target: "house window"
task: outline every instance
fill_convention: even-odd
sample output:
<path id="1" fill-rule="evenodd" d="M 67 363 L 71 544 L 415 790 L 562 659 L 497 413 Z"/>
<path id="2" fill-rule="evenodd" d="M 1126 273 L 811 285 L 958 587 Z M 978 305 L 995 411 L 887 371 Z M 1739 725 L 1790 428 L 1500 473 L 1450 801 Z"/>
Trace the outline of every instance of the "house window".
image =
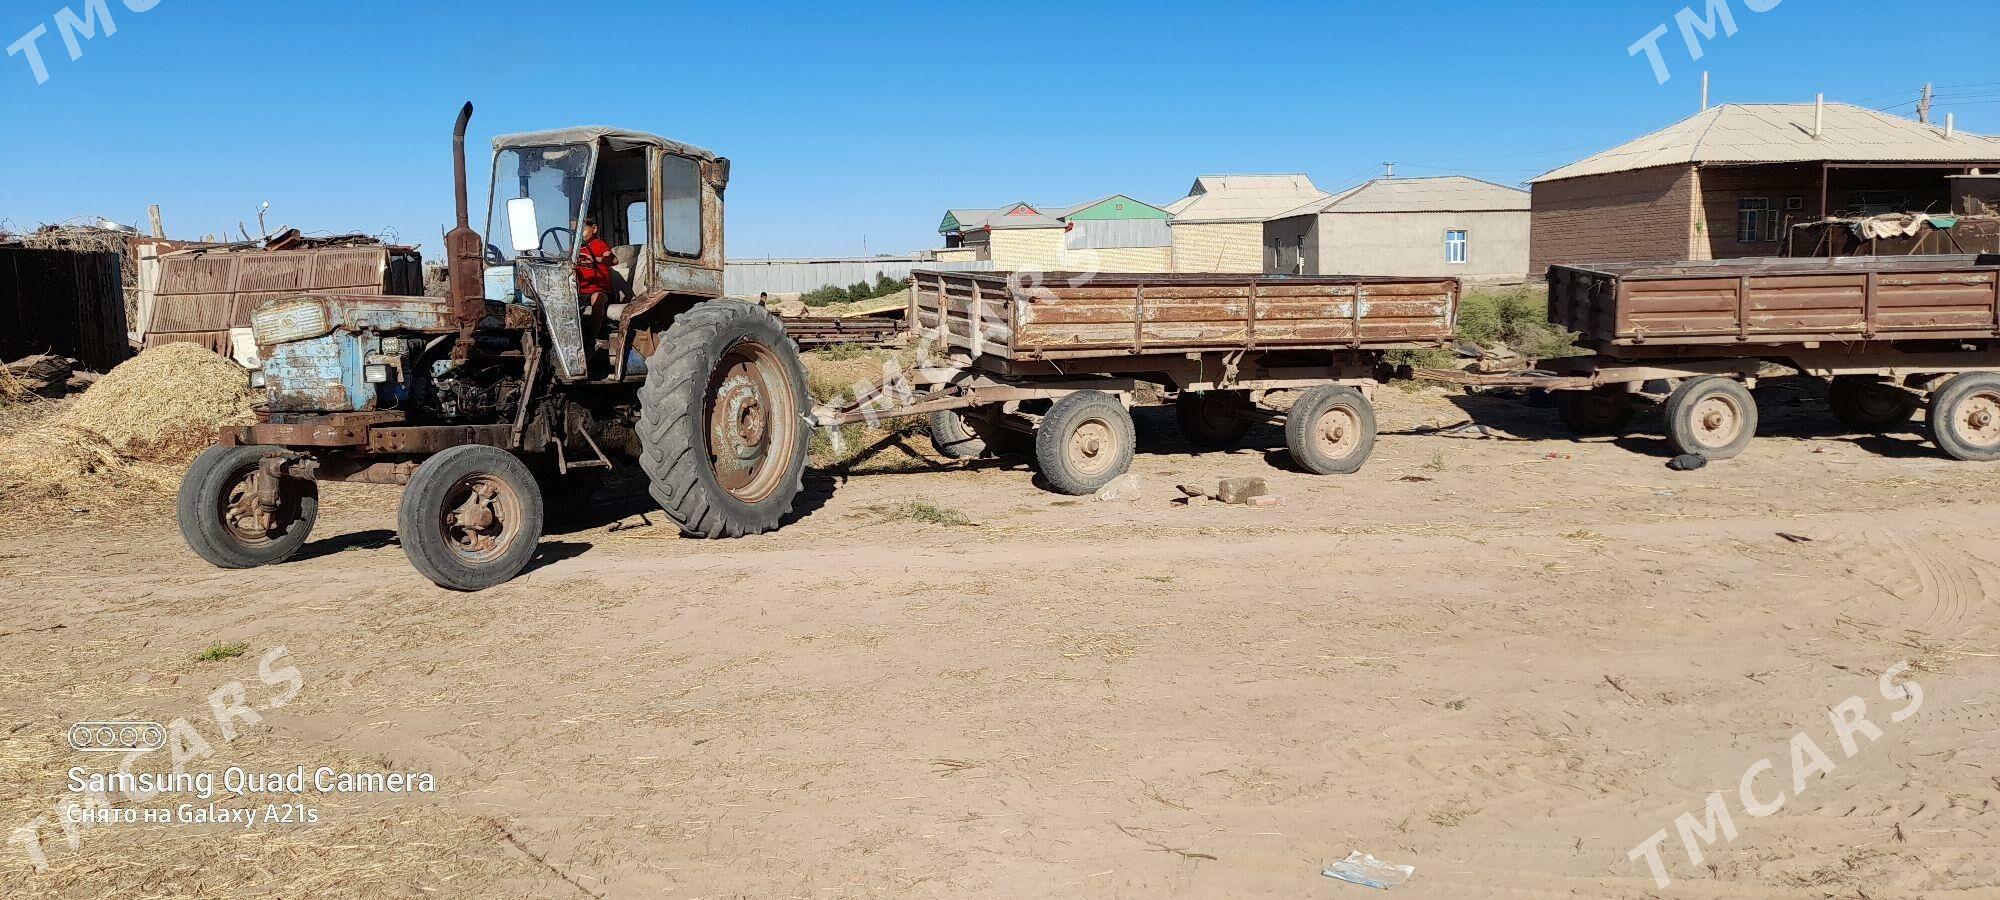
<path id="1" fill-rule="evenodd" d="M 1464 230 L 1448 230 L 1445 234 L 1445 261 L 1449 264 L 1465 264 L 1468 260 L 1468 232 Z"/>
<path id="2" fill-rule="evenodd" d="M 1775 215 L 1767 198 L 1744 198 L 1739 201 L 1739 225 L 1736 239 L 1740 243 L 1751 243 L 1763 240 L 1775 240 Z M 1764 236 L 1767 229 L 1774 233 L 1768 239 Z"/>

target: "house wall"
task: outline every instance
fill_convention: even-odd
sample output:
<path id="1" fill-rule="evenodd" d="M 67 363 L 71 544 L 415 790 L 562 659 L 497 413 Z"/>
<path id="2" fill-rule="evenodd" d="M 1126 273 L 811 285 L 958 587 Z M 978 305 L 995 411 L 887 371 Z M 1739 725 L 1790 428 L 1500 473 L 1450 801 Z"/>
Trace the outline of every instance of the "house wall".
<path id="1" fill-rule="evenodd" d="M 1030 270 L 1037 271 L 1058 270 L 1062 268 L 1063 230 L 1059 228 L 1017 228 L 1013 229 L 996 229 L 991 232 L 989 257 L 994 263 L 996 269 L 1004 271 Z"/>
<path id="2" fill-rule="evenodd" d="M 1264 222 L 1264 272 L 1276 274 L 1309 274 L 1317 271 L 1319 250 L 1316 238 L 1318 219 L 1317 215 L 1303 215 Z"/>
<path id="3" fill-rule="evenodd" d="M 940 262 L 967 262 L 974 261 L 980 258 L 977 248 L 961 246 L 941 249 L 934 251 L 935 259 Z"/>
<path id="4" fill-rule="evenodd" d="M 1532 189 L 1529 274 L 1540 278 L 1551 264 L 1676 260 L 1694 258 L 1694 232 L 1699 184 L 1692 164 L 1607 174 L 1535 184 Z"/>
<path id="5" fill-rule="evenodd" d="M 1168 247 L 1135 247 L 1131 248 L 1091 248 L 1065 249 L 1061 251 L 1058 268 L 1065 271 L 1133 273 L 1161 273 L 1174 271 L 1171 264 L 1172 250 Z"/>
<path id="6" fill-rule="evenodd" d="M 1481 212 L 1329 213 L 1319 214 L 1318 259 L 1308 273 L 1401 276 L 1451 276 L 1481 278 L 1523 278 L 1529 271 L 1529 214 L 1524 211 L 1485 211 Z M 1467 231 L 1467 262 L 1460 264 L 1446 262 L 1446 231 Z"/>
<path id="7" fill-rule="evenodd" d="M 1174 271 L 1206 273 L 1260 273 L 1264 271 L 1264 225 L 1260 222 L 1231 223 L 1176 223 L 1172 225 Z"/>
<path id="8" fill-rule="evenodd" d="M 1697 208 L 1690 259 L 1723 259 L 1780 255 L 1792 223 L 1820 220 L 1820 166 L 1779 165 L 1734 167 L 1704 166 L 1697 171 Z M 1760 228 L 1758 235 L 1740 235 L 1740 201 L 1747 198 L 1764 198 L 1777 213 L 1778 227 L 1774 241 L 1768 228 Z M 1787 210 L 1787 202 L 1795 198 L 1800 204 L 1800 209 Z"/>

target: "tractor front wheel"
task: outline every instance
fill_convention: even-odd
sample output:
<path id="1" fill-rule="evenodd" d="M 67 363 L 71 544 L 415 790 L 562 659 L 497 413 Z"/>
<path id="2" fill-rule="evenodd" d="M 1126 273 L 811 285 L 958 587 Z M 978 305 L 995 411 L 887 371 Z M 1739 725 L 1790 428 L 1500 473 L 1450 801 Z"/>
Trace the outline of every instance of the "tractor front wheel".
<path id="1" fill-rule="evenodd" d="M 252 446 L 217 446 L 200 453 L 184 478 L 178 494 L 177 513 L 179 527 L 190 549 L 203 560 L 225 569 L 246 569 L 280 562 L 299 552 L 316 522 L 318 492 L 315 480 L 280 477 L 274 505 L 257 497 L 257 477 L 263 461 L 275 448 Z"/>

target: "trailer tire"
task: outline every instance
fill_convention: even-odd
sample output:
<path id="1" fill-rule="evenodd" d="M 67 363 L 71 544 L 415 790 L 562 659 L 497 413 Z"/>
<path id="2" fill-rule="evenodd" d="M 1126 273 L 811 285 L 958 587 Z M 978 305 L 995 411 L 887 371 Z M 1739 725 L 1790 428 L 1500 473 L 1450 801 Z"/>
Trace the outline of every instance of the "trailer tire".
<path id="1" fill-rule="evenodd" d="M 1286 416 L 1285 427 L 1287 446 L 1294 463 L 1309 473 L 1323 475 L 1351 474 L 1360 470 L 1371 455 L 1378 433 L 1377 422 L 1370 403 L 1359 389 L 1346 385 L 1330 384 L 1311 388 L 1298 398 Z"/>
<path id="2" fill-rule="evenodd" d="M 650 478 L 649 493 L 687 535 L 706 538 L 731 538 L 771 531 L 790 513 L 803 482 L 810 433 L 805 415 L 809 408 L 802 360 L 779 320 L 762 307 L 737 301 L 709 300 L 678 316 L 664 336 L 661 347 L 649 360 L 638 431 L 642 447 L 641 465 Z"/>
<path id="3" fill-rule="evenodd" d="M 1844 427 L 1855 433 L 1877 434 L 1908 424 L 1922 405 L 1921 400 L 1913 394 L 1887 385 L 1872 377 L 1843 375 L 1832 378 L 1829 390 L 1829 401 L 1832 412 Z"/>
<path id="4" fill-rule="evenodd" d="M 177 497 L 177 522 L 186 543 L 199 558 L 224 569 L 247 569 L 281 562 L 296 554 L 306 541 L 317 519 L 317 481 L 286 477 L 281 484 L 281 505 L 274 518 L 275 528 L 263 529 L 242 520 L 251 511 L 244 506 L 250 477 L 273 448 L 258 446 L 214 446 L 199 454 L 181 483 Z"/>
<path id="5" fill-rule="evenodd" d="M 1954 459 L 1980 462 L 2000 459 L 2000 374 L 1985 372 L 1966 372 L 1952 377 L 1939 389 L 1931 394 L 1927 422 L 1933 440 L 1943 451 Z"/>
<path id="6" fill-rule="evenodd" d="M 1255 423 L 1239 415 L 1240 411 L 1249 409 L 1252 405 L 1248 393 L 1243 391 L 1181 391 L 1176 398 L 1176 417 L 1181 433 L 1190 442 L 1205 449 L 1229 449 L 1238 446 Z"/>
<path id="7" fill-rule="evenodd" d="M 527 567 L 538 548 L 545 520 L 541 488 L 529 467 L 512 453 L 487 445 L 456 445 L 433 455 L 417 467 L 404 491 L 398 509 L 398 540 L 414 569 L 440 587 L 460 591 L 481 591 L 512 579 Z"/>
<path id="8" fill-rule="evenodd" d="M 1041 421 L 1035 433 L 1036 455 L 1039 468 L 1050 487 L 1058 493 L 1075 496 L 1091 494 L 1128 470 L 1135 452 L 1135 428 L 1128 409 L 1117 398 L 1103 392 L 1091 390 L 1074 392 L 1056 401 Z"/>
<path id="9" fill-rule="evenodd" d="M 958 410 L 939 410 L 931 414 L 928 423 L 928 429 L 932 445 L 939 454 L 950 459 L 961 460 L 980 458 L 988 454 L 988 445 L 982 438 L 973 432 L 968 417 Z"/>
<path id="10" fill-rule="evenodd" d="M 1555 403 L 1560 420 L 1579 437 L 1626 435 L 1638 412 L 1628 402 L 1628 392 L 1617 386 L 1606 386 L 1586 391 L 1558 391 Z"/>
<path id="11" fill-rule="evenodd" d="M 1689 379 L 1674 390 L 1666 402 L 1665 410 L 1669 443 L 1677 455 L 1696 455 L 1711 461 L 1733 458 L 1743 452 L 1754 437 L 1758 421 L 1758 411 L 1754 397 L 1743 383 L 1731 377 L 1711 375 Z"/>

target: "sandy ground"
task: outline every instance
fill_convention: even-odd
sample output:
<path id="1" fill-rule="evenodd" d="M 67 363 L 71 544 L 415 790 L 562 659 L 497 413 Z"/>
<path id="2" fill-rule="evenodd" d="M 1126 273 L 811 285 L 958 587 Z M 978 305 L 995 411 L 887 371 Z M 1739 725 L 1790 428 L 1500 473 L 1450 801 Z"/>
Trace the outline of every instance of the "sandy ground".
<path id="1" fill-rule="evenodd" d="M 549 539 L 530 574 L 486 594 L 449 594 L 420 580 L 394 543 L 390 493 L 331 489 L 315 541 L 296 562 L 252 573 L 209 570 L 184 551 L 170 520 L 77 514 L 106 526 L 0 539 L 0 832 L 28 822 L 64 795 L 71 721 L 186 718 L 214 751 L 189 769 L 339 767 L 434 773 L 434 795 L 317 798 L 318 825 L 251 828 L 120 825 L 38 831 L 50 868 L 35 873 L 20 842 L 1 848 L 0 893 L 10 896 L 1373 897 L 1320 871 L 1356 849 L 1417 870 L 1392 897 L 1940 898 L 2000 896 L 2000 666 L 1992 600 L 2000 583 L 1993 467 L 1947 462 L 1913 436 L 1844 438 L 1812 388 L 1767 381 L 1764 434 L 1745 457 L 1688 474 L 1668 471 L 1656 419 L 1630 440 L 1572 442 L 1547 411 L 1505 400 L 1383 389 L 1384 438 L 1361 475 L 1323 479 L 1286 470 L 1278 431 L 1262 427 L 1240 452 L 1191 456 L 1163 410 L 1141 414 L 1142 501 L 1110 504 L 1044 494 L 1018 465 L 813 479 L 805 516 L 776 534 L 720 544 L 687 541 L 615 499 Z M 282 692 L 258 674 L 275 647 L 301 675 L 296 697 L 226 741 L 205 698 L 235 680 L 255 705 Z M 1264 475 L 1286 502 L 1269 510 L 1174 507 L 1175 482 Z M 1717 791 L 1737 831 L 1689 858 L 1674 823 Z M 1405 433 L 1467 412 L 1525 439 L 1476 441 Z M 1870 725 L 1846 753 L 1827 708 L 1862 697 Z M 916 500 L 960 511 L 974 524 L 949 528 L 894 516 Z M 1664 828 L 1665 889 L 1628 853 Z M 1880 675 L 1902 661 L 1923 702 L 1885 698 Z M 1749 816 L 1737 793 L 1749 769 L 1754 803 L 1787 802 L 1774 816 Z M 197 663 L 206 647 L 245 642 L 243 656 Z"/>

